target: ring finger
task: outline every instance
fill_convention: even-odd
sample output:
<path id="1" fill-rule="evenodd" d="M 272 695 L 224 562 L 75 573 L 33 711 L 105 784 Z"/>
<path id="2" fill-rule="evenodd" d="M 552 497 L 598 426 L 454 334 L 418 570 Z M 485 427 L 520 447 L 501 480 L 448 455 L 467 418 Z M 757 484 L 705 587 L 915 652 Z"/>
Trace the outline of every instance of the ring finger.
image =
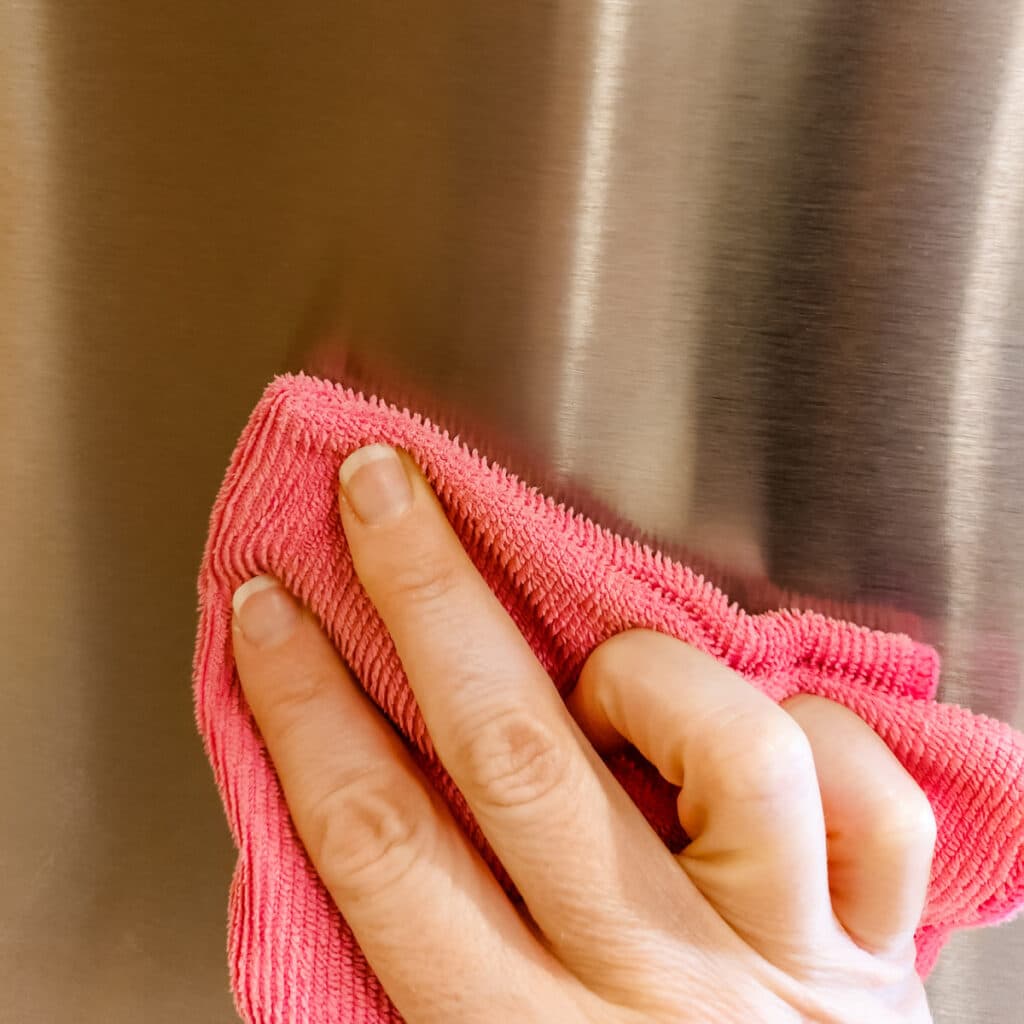
<path id="1" fill-rule="evenodd" d="M 801 955 L 836 931 L 829 901 L 824 818 L 810 745 L 799 727 L 782 709 L 725 666 L 684 643 L 655 632 L 637 630 L 615 636 L 590 655 L 568 705 L 587 736 L 604 753 L 630 743 L 669 781 L 681 787 L 678 805 L 681 824 L 692 841 L 679 856 L 679 863 L 716 910 L 756 949 Z"/>

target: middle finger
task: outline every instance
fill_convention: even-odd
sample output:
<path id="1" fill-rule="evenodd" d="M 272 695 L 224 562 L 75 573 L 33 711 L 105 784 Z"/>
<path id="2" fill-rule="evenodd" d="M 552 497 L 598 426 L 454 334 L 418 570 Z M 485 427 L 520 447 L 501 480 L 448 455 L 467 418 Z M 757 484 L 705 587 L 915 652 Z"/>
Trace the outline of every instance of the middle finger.
<path id="1" fill-rule="evenodd" d="M 703 900 L 573 723 L 549 677 L 460 544 L 432 490 L 407 456 L 379 444 L 359 450 L 341 466 L 340 511 L 357 573 L 391 635 L 437 751 L 541 929 L 565 953 L 581 942 L 593 946 L 593 929 L 604 924 L 621 936 L 631 919 L 691 929 L 701 927 Z"/>

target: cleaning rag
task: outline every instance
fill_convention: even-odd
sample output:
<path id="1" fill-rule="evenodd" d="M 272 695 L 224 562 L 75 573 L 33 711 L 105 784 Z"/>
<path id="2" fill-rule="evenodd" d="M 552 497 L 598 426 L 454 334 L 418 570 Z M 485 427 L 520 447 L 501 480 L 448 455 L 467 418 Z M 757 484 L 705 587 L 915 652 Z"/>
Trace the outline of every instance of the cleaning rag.
<path id="1" fill-rule="evenodd" d="M 239 584 L 257 573 L 273 573 L 316 614 L 333 643 L 377 705 L 399 729 L 420 764 L 505 886 L 509 882 L 476 828 L 461 796 L 436 758 L 390 638 L 356 578 L 336 510 L 337 469 L 346 456 L 365 443 L 382 442 L 406 449 L 424 470 L 469 555 L 511 615 L 563 696 L 569 692 L 588 654 L 603 641 L 631 627 L 651 628 L 686 641 L 719 659 L 776 701 L 804 692 L 830 698 L 855 712 L 879 734 L 929 797 L 937 821 L 937 843 L 924 915 L 916 935 L 918 971 L 926 976 L 952 930 L 1004 921 L 1024 904 L 1024 737 L 1005 724 L 934 700 L 940 667 L 934 650 L 911 639 L 793 609 L 747 615 L 710 583 L 683 565 L 601 527 L 541 494 L 419 416 L 314 377 L 280 376 L 266 389 L 238 443 L 213 511 L 199 581 L 200 618 L 193 671 L 197 719 L 239 854 L 230 893 L 229 952 L 231 980 L 239 1012 L 251 1024 L 389 1024 L 401 1021 L 311 865 L 293 827 L 270 759 L 239 686 L 232 656 L 230 598 Z M 682 847 L 673 789 L 634 754 L 612 758 L 610 768 L 667 844 Z"/>

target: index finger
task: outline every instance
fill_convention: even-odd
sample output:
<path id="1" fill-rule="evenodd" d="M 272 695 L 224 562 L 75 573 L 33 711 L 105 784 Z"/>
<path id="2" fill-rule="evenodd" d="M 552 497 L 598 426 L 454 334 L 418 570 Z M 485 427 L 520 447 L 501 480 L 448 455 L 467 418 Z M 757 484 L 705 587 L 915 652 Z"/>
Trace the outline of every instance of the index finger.
<path id="1" fill-rule="evenodd" d="M 432 490 L 407 454 L 374 444 L 351 455 L 340 469 L 340 510 L 356 571 L 391 635 L 440 758 L 465 797 L 478 822 L 544 932 L 571 943 L 566 921 L 577 918 L 596 892 L 613 894 L 605 903 L 628 900 L 631 919 L 645 905 L 656 920 L 686 918 L 687 897 L 698 898 L 690 883 L 579 731 L 542 666 L 461 545 Z M 646 868 L 620 878 L 616 850 L 625 849 Z M 601 908 L 622 922 L 621 905 Z M 666 901 L 666 889 L 680 898 Z M 579 922 L 583 931 L 594 922 Z"/>

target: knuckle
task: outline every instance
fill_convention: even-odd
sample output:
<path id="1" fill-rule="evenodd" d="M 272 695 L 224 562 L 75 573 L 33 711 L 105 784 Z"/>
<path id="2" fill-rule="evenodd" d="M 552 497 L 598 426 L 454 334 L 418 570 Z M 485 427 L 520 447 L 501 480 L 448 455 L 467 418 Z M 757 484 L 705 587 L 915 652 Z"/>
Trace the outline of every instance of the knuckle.
<path id="1" fill-rule="evenodd" d="M 632 671 L 635 667 L 635 655 L 641 644 L 668 639 L 651 631 L 639 628 L 634 628 L 616 634 L 605 640 L 589 653 L 580 674 L 588 674 L 596 677 L 615 676 Z"/>
<path id="2" fill-rule="evenodd" d="M 546 724 L 527 713 L 517 710 L 504 710 L 469 730 L 469 737 L 463 745 L 462 758 L 466 775 L 480 800 L 488 806 L 505 809 L 529 806 L 539 802 L 568 781 L 570 758 L 566 746 Z"/>
<path id="3" fill-rule="evenodd" d="M 775 715 L 776 708 L 767 708 L 763 711 L 747 712 L 732 717 L 718 728 L 707 730 L 702 741 L 704 752 L 721 788 L 730 798 L 746 802 L 761 803 L 776 800 L 782 795 L 802 791 L 812 784 L 816 785 L 816 774 L 811 746 L 802 729 L 782 711 Z"/>
<path id="4" fill-rule="evenodd" d="M 311 665 L 307 666 L 296 665 L 279 684 L 269 689 L 265 698 L 267 715 L 272 717 L 282 732 L 294 727 L 300 727 L 321 695 L 330 690 L 333 682 L 329 674 L 323 667 Z"/>
<path id="5" fill-rule="evenodd" d="M 933 808 L 924 793 L 915 784 L 898 790 L 885 790 L 871 816 L 870 834 L 867 838 L 871 846 L 889 851 L 898 855 L 930 857 L 935 847 L 937 828 Z"/>
<path id="6" fill-rule="evenodd" d="M 310 813 L 309 852 L 329 890 L 337 896 L 347 898 L 380 892 L 400 881 L 423 856 L 430 817 L 426 810 L 426 802 L 404 779 L 377 772 L 373 777 L 359 776 L 333 788 L 320 798 Z"/>
<path id="7" fill-rule="evenodd" d="M 629 690 L 629 684 L 643 668 L 644 659 L 662 654 L 660 646 L 663 641 L 678 642 L 648 630 L 637 628 L 616 634 L 605 640 L 590 652 L 580 670 L 577 686 L 581 694 L 588 693 L 599 699 L 602 703 L 613 700 Z"/>
<path id="8" fill-rule="evenodd" d="M 389 574 L 388 588 L 394 600 L 403 605 L 415 604 L 421 606 L 442 605 L 458 586 L 459 572 L 455 565 L 442 559 L 421 557 L 394 566 Z"/>

